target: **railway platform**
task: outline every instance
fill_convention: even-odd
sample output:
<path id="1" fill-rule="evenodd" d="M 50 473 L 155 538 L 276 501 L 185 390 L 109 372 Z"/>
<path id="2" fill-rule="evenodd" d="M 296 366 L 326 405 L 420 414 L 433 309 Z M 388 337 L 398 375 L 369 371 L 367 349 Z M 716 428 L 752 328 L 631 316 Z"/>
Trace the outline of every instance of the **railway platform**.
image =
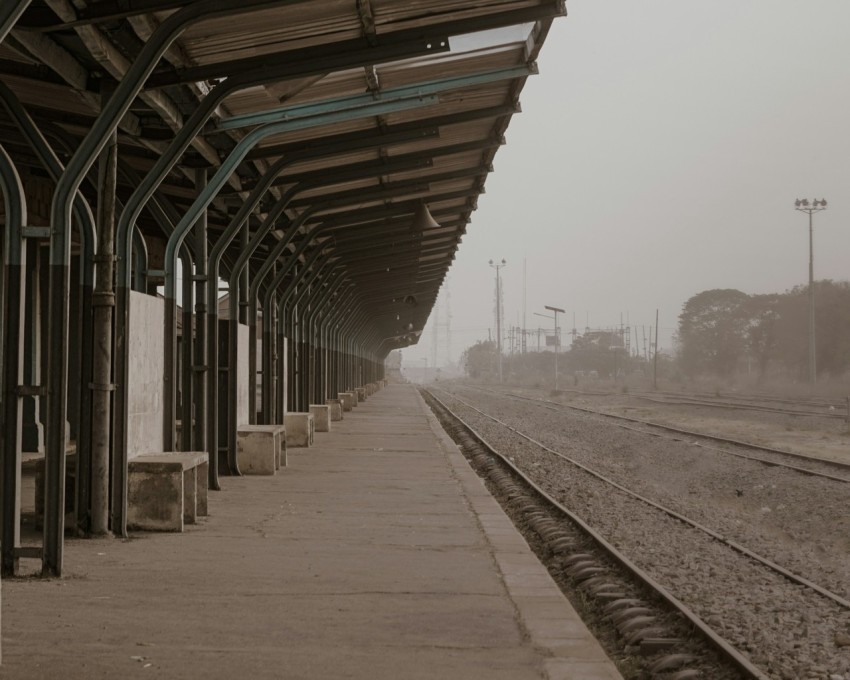
<path id="1" fill-rule="evenodd" d="M 327 433 L 317 433 L 315 447 L 289 450 L 289 465 L 276 476 L 222 477 L 222 492 L 210 492 L 210 514 L 182 534 L 136 534 L 129 540 L 67 540 L 65 550 L 65 577 L 56 580 L 10 579 L 3 586 L 3 678 L 287 678 L 405 678 L 615 680 L 621 676 L 411 385 L 390 385 L 359 404 Z"/>

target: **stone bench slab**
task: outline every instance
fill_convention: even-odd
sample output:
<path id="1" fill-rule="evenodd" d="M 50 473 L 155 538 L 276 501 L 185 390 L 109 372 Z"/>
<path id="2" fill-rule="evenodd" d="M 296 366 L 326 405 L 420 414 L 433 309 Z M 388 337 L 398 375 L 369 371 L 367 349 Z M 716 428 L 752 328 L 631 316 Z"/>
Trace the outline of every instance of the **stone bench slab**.
<path id="1" fill-rule="evenodd" d="M 314 423 L 315 431 L 320 432 L 329 432 L 331 428 L 331 424 L 330 407 L 327 405 L 314 404 L 309 406 L 310 412 L 314 418 Z"/>
<path id="2" fill-rule="evenodd" d="M 145 454 L 132 459 L 128 462 L 128 513 L 127 522 L 129 528 L 152 531 L 171 531 L 182 532 L 186 523 L 195 523 L 198 517 L 208 515 L 208 457 L 206 452 L 174 452 Z"/>
<path id="3" fill-rule="evenodd" d="M 287 447 L 308 447 L 312 446 L 314 441 L 315 423 L 313 414 L 305 412 L 294 412 L 285 414 L 284 419 L 286 431 Z"/>
<path id="4" fill-rule="evenodd" d="M 237 427 L 237 463 L 242 474 L 249 475 L 274 475 L 279 468 L 286 466 L 286 440 L 285 425 L 273 424 L 262 425 L 250 424 Z"/>
<path id="5" fill-rule="evenodd" d="M 328 399 L 326 402 L 329 408 L 330 418 L 331 422 L 341 421 L 344 419 L 342 403 L 340 399 Z"/>

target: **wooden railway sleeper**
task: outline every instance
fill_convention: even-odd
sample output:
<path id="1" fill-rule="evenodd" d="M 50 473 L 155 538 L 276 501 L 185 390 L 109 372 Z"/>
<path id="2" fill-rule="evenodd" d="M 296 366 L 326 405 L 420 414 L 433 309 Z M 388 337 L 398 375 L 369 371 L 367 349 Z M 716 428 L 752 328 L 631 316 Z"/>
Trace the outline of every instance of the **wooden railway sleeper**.
<path id="1" fill-rule="evenodd" d="M 664 639 L 657 636 L 664 636 L 668 632 L 665 628 L 658 626 L 654 627 L 650 626 L 636 631 L 626 638 L 626 644 L 630 646 L 639 645 L 646 639 Z M 678 639 L 672 639 L 680 642 L 682 641 Z"/>
<path id="2" fill-rule="evenodd" d="M 623 584 L 611 580 L 605 575 L 584 582 L 580 585 L 586 590 L 590 590 L 594 595 L 598 597 L 600 593 L 609 592 L 613 593 L 616 592 L 619 596 L 612 599 L 621 599 L 626 596 L 621 593 L 624 588 Z"/>
<path id="3" fill-rule="evenodd" d="M 652 637 L 647 636 L 640 640 L 639 648 L 642 655 L 647 656 L 654 655 L 661 651 L 667 650 L 685 643 L 685 640 L 680 638 Z M 648 632 L 654 629 L 647 629 Z"/>
<path id="4" fill-rule="evenodd" d="M 611 620 L 615 625 L 619 625 L 624 620 L 639 615 L 650 615 L 654 613 L 654 610 L 646 606 L 636 606 L 634 607 L 629 607 L 618 610 L 611 615 Z"/>
<path id="5" fill-rule="evenodd" d="M 629 633 L 639 628 L 646 628 L 657 621 L 657 617 L 655 616 L 638 615 L 622 621 L 617 627 L 621 634 L 625 637 Z"/>
<path id="6" fill-rule="evenodd" d="M 701 677 L 702 673 L 698 670 L 694 669 L 685 669 L 687 670 L 680 671 L 669 677 L 669 680 L 690 680 Z"/>
<path id="7" fill-rule="evenodd" d="M 698 659 L 691 654 L 673 654 L 663 657 L 651 665 L 649 669 L 650 673 L 657 673 L 678 668 L 688 663 L 692 663 Z"/>
<path id="8" fill-rule="evenodd" d="M 645 606 L 646 604 L 643 600 L 635 598 L 625 598 L 608 603 L 604 608 L 604 612 L 613 612 L 623 608 L 641 606 Z"/>

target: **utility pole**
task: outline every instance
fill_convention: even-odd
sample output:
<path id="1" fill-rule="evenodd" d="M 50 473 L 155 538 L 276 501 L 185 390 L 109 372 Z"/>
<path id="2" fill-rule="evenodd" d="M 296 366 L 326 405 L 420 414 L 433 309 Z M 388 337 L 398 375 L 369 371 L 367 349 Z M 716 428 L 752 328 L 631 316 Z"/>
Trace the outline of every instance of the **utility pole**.
<path id="1" fill-rule="evenodd" d="M 815 199 L 810 203 L 808 199 L 795 199 L 795 210 L 807 213 L 809 229 L 809 379 L 812 384 L 816 383 L 817 378 L 816 363 L 815 322 L 815 297 L 813 267 L 813 214 L 826 209 L 828 201 Z"/>
<path id="2" fill-rule="evenodd" d="M 451 310 L 451 291 L 446 286 L 446 320 L 445 324 L 446 336 L 446 365 L 450 366 L 452 363 L 451 328 L 451 321 L 452 317 Z"/>
<path id="3" fill-rule="evenodd" d="M 498 367 L 499 383 L 503 383 L 502 358 L 501 314 L 502 301 L 501 300 L 501 290 L 500 269 L 507 265 L 506 260 L 504 258 L 499 262 L 489 261 L 490 266 L 496 269 L 496 333 L 497 339 Z"/>
<path id="4" fill-rule="evenodd" d="M 558 359 L 560 344 L 560 335 L 558 325 L 557 316 L 559 312 L 563 314 L 566 310 L 550 306 L 544 306 L 544 308 L 554 312 L 554 323 L 556 340 L 555 353 L 554 382 L 554 389 L 557 394 L 558 391 Z"/>
<path id="5" fill-rule="evenodd" d="M 658 354 L 658 308 L 656 311 L 655 337 L 654 356 L 653 390 L 657 390 L 657 376 Z"/>
<path id="6" fill-rule="evenodd" d="M 526 257 L 523 260 L 523 298 L 522 321 L 522 329 L 521 352 L 523 355 L 526 351 L 526 310 L 527 288 L 526 263 Z"/>
<path id="7" fill-rule="evenodd" d="M 554 392 L 558 393 L 558 359 L 560 343 L 560 335 L 558 327 L 557 318 L 558 313 L 565 313 L 565 310 L 551 306 L 544 305 L 544 308 L 553 312 L 553 316 L 536 313 L 534 314 L 546 318 L 550 318 L 554 320 L 555 344 L 554 378 Z"/>

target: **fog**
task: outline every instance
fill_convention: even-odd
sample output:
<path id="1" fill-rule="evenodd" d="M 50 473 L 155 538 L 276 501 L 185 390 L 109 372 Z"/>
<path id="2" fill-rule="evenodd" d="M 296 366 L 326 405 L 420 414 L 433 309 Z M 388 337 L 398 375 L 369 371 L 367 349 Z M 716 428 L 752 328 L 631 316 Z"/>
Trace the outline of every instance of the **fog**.
<path id="1" fill-rule="evenodd" d="M 659 309 L 661 350 L 669 349 L 682 304 L 692 295 L 711 288 L 736 288 L 748 293 L 780 292 L 808 281 L 808 216 L 793 209 L 796 197 L 827 198 L 830 207 L 815 216 L 815 278 L 850 279 L 850 116 L 850 4 L 845 0 L 720 2 L 669 0 L 570 0 L 567 17 L 555 21 L 539 60 L 540 74 L 529 79 L 521 98 L 523 113 L 515 115 L 454 263 L 438 304 L 418 345 L 403 350 L 405 365 L 432 363 L 435 314 L 439 315 L 437 364 L 457 359 L 464 348 L 495 333 L 494 272 L 487 260 L 507 260 L 503 271 L 505 326 L 552 327 L 552 321 L 532 315 L 548 305 L 566 309 L 563 334 L 572 328 L 574 315 L 578 329 L 653 325 Z M 451 345 L 446 342 L 446 292 L 450 295 Z M 526 267 L 525 324 L 523 320 L 523 263 Z"/>

